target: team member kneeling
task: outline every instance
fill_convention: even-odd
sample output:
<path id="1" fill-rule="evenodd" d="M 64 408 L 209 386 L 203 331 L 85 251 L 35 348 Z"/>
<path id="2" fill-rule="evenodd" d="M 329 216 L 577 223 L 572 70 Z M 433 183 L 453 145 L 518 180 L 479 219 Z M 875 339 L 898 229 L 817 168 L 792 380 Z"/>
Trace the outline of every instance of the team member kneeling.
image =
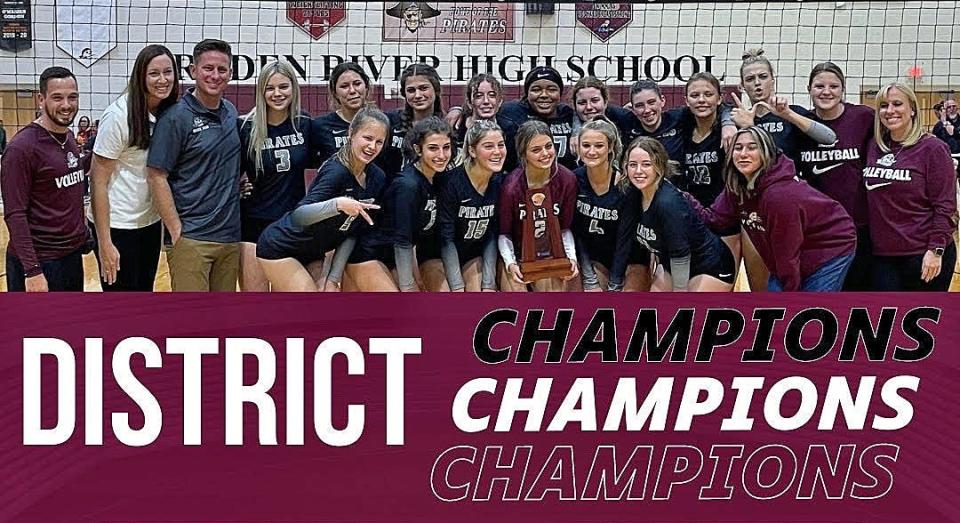
<path id="1" fill-rule="evenodd" d="M 735 277 L 735 262 L 730 248 L 705 226 L 678 189 L 666 178 L 675 173 L 665 148 L 657 139 L 641 136 L 628 146 L 623 157 L 623 171 L 625 175 L 620 181 L 621 190 L 625 193 L 618 233 L 617 247 L 610 279 L 610 290 L 619 290 L 622 285 L 626 264 L 634 242 L 639 242 L 660 261 L 654 273 L 652 291 L 731 291 Z"/>
<path id="2" fill-rule="evenodd" d="M 793 162 L 778 150 L 770 134 L 757 126 L 739 130 L 734 138 L 734 145 L 724 167 L 725 189 L 709 209 L 704 209 L 691 197 L 687 199 L 699 209 L 701 218 L 714 230 L 723 230 L 739 219 L 770 272 L 768 291 L 840 291 L 853 258 L 856 246 L 856 232 L 852 220 L 840 204 L 798 179 Z"/>
<path id="3" fill-rule="evenodd" d="M 379 202 L 387 182 L 382 170 L 372 163 L 382 149 L 387 136 L 389 123 L 385 115 L 375 108 L 365 108 L 358 112 L 349 126 L 349 140 L 336 154 L 322 165 L 307 194 L 294 211 L 288 213 L 264 230 L 257 243 L 257 257 L 274 290 L 283 291 L 315 291 L 324 286 L 322 274 L 308 272 L 308 264 L 317 269 L 327 252 L 336 248 L 347 238 L 374 221 L 366 211 L 379 208 Z"/>

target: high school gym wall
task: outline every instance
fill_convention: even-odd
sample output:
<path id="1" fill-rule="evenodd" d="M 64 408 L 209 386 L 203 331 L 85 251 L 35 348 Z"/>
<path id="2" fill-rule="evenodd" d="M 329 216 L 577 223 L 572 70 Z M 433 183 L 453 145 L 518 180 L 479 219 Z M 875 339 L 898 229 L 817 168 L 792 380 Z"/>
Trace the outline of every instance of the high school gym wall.
<path id="1" fill-rule="evenodd" d="M 476 72 L 489 72 L 501 78 L 513 95 L 527 70 L 535 65 L 552 64 L 572 83 L 585 74 L 595 74 L 613 87 L 615 102 L 623 102 L 623 90 L 640 77 L 661 81 L 673 98 L 691 73 L 708 70 L 728 85 L 737 83 L 741 55 L 746 48 L 761 47 L 775 66 L 779 93 L 802 105 L 810 105 L 806 90 L 808 72 L 815 63 L 829 59 L 839 64 L 848 75 L 847 97 L 858 102 L 881 84 L 895 80 L 907 80 L 926 93 L 947 93 L 960 83 L 960 32 L 956 2 L 625 3 L 547 4 L 546 13 L 535 13 L 543 4 L 467 2 L 268 2 L 201 0 L 30 0 L 30 48 L 15 52 L 0 48 L 0 101 L 7 127 L 25 124 L 23 111 L 9 105 L 33 103 L 24 93 L 35 90 L 38 73 L 51 65 L 68 66 L 77 76 L 82 97 L 81 114 L 98 115 L 124 88 L 137 53 L 146 44 L 163 43 L 177 56 L 183 81 L 191 83 L 187 70 L 193 45 L 202 38 L 220 38 L 234 45 L 234 86 L 228 94 L 243 110 L 250 107 L 252 88 L 261 65 L 280 56 L 292 62 L 306 87 L 305 107 L 314 112 L 327 110 L 326 84 L 330 70 L 343 60 L 358 61 L 378 86 L 373 94 L 386 109 L 398 105 L 398 73 L 413 60 L 436 65 L 445 84 L 444 101 L 447 106 L 459 102 L 463 84 Z"/>

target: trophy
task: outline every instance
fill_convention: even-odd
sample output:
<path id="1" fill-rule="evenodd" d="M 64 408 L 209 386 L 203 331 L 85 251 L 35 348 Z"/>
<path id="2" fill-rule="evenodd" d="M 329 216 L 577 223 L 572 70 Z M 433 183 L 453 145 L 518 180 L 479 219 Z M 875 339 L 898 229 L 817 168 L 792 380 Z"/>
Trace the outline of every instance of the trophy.
<path id="1" fill-rule="evenodd" d="M 552 278 L 569 278 L 572 274 L 571 261 L 566 257 L 561 238 L 561 231 L 557 215 L 553 212 L 553 206 L 548 186 L 537 189 L 527 189 L 525 203 L 525 212 L 522 217 L 522 236 L 520 269 L 526 282 Z"/>

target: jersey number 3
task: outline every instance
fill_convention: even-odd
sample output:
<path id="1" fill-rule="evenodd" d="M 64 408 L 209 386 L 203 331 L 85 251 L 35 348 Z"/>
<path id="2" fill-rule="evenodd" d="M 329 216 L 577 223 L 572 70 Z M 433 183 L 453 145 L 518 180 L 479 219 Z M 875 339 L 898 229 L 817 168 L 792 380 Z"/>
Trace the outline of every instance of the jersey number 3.
<path id="1" fill-rule="evenodd" d="M 276 161 L 276 172 L 279 173 L 289 171 L 291 167 L 290 154 L 289 150 L 285 149 L 275 149 L 274 153 Z"/>

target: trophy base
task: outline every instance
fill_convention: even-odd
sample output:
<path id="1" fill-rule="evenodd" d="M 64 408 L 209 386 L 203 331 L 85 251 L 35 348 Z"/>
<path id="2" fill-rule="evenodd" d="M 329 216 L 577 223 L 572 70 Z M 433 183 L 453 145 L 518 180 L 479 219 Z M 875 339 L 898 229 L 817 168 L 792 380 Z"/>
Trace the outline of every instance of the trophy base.
<path id="1" fill-rule="evenodd" d="M 529 283 L 534 281 L 553 278 L 567 278 L 571 276 L 572 270 L 570 260 L 566 258 L 551 258 L 545 259 L 523 262 L 522 261 L 519 265 L 525 281 Z"/>

